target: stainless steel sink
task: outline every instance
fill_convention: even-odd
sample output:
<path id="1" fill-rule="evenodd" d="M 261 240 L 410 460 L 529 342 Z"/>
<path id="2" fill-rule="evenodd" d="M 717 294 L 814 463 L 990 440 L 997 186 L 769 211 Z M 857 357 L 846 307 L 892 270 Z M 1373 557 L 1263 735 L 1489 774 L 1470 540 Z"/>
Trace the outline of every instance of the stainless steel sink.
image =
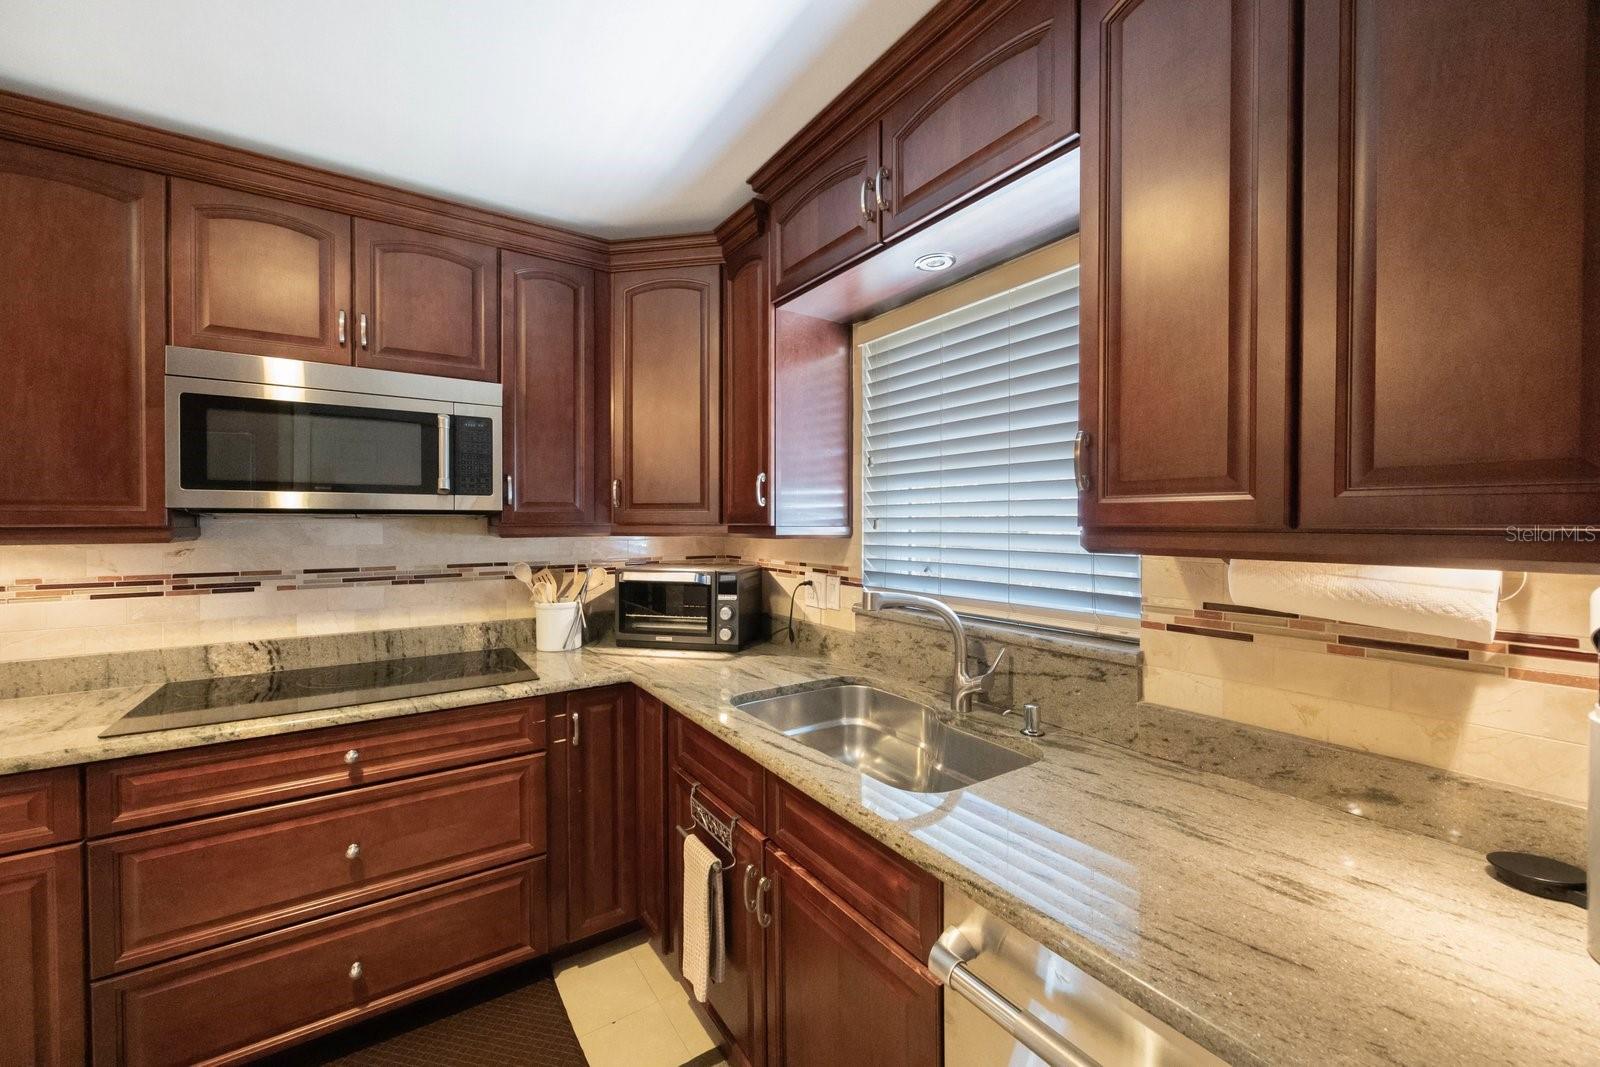
<path id="1" fill-rule="evenodd" d="M 912 701 L 863 684 L 839 683 L 778 696 L 734 698 L 733 705 L 779 732 L 891 786 L 918 792 L 943 792 L 961 788 L 1037 762 L 1037 758 L 1024 755 L 943 723 L 933 712 Z"/>

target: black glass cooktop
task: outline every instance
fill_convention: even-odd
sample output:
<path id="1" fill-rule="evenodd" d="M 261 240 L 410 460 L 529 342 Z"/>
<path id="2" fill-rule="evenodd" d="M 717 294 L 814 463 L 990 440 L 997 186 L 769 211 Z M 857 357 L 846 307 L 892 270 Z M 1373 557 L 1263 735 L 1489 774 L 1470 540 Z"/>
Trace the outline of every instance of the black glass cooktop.
<path id="1" fill-rule="evenodd" d="M 222 723 L 534 680 L 538 677 L 516 653 L 503 647 L 486 650 L 344 664 L 166 683 L 99 736 L 107 737 Z"/>

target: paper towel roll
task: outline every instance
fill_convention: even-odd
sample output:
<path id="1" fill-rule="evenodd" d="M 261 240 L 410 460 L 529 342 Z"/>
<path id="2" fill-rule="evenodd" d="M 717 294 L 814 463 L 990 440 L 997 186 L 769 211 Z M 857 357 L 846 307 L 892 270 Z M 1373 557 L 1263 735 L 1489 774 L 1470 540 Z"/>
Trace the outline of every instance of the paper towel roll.
<path id="1" fill-rule="evenodd" d="M 1232 560 L 1228 572 L 1230 598 L 1236 604 L 1384 628 L 1484 642 L 1491 641 L 1496 628 L 1501 571 Z"/>

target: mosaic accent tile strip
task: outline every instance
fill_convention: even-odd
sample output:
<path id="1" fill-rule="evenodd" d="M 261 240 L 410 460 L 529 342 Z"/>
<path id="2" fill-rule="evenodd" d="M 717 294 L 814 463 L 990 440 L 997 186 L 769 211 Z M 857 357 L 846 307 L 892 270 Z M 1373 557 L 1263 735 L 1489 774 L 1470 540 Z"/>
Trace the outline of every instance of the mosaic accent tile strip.
<path id="1" fill-rule="evenodd" d="M 1490 643 L 1395 631 L 1232 604 L 1207 601 L 1200 608 L 1176 609 L 1144 605 L 1140 627 L 1153 630 L 1165 630 L 1212 639 L 1253 642 L 1262 637 L 1301 642 L 1307 651 L 1356 658 L 1396 659 L 1538 682 L 1595 690 L 1600 658 L 1575 636 L 1498 631 Z"/>

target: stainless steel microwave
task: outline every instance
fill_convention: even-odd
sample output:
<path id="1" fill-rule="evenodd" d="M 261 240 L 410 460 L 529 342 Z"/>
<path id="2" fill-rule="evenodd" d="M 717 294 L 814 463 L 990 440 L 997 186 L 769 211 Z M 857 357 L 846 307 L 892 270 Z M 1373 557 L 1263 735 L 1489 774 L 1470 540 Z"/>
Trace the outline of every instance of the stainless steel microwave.
<path id="1" fill-rule="evenodd" d="M 617 579 L 616 643 L 621 647 L 672 648 L 702 651 L 736 651 L 765 637 L 761 569 L 753 566 L 676 566 L 664 564 L 623 569 Z"/>
<path id="2" fill-rule="evenodd" d="M 499 384 L 286 359 L 171 347 L 166 349 L 166 503 L 170 508 L 206 511 L 239 510 L 461 512 L 498 512 L 502 507 L 501 388 Z"/>

